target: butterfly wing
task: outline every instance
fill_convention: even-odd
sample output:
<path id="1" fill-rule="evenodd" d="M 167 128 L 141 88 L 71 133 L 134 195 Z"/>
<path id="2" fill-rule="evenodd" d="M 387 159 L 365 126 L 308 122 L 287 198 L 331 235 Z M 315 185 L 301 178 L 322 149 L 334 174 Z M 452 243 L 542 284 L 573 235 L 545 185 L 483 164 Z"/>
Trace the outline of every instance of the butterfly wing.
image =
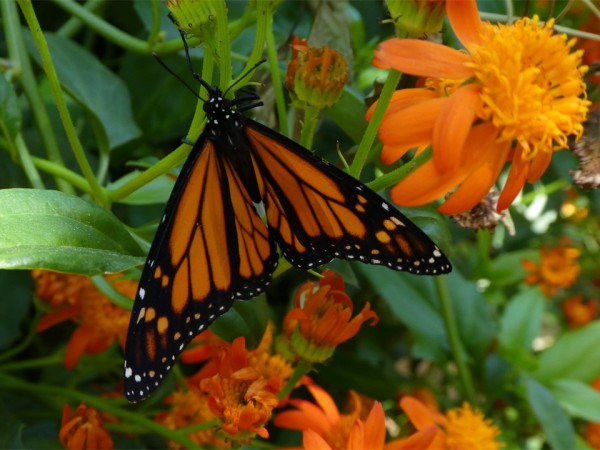
<path id="1" fill-rule="evenodd" d="M 346 259 L 355 259 L 366 263 L 386 265 L 394 269 L 419 274 L 436 275 L 451 272 L 451 266 L 448 260 L 428 236 L 380 196 L 349 175 L 313 154 L 293 141 L 254 121 L 247 119 L 246 132 L 264 183 L 264 200 L 270 232 L 274 235 L 285 257 L 296 267 L 303 270 L 326 263 L 335 257 Z"/>
<path id="2" fill-rule="evenodd" d="M 242 182 L 229 161 L 221 156 L 212 141 L 203 136 L 196 143 L 178 178 L 153 242 L 141 278 L 128 331 L 125 353 L 125 392 L 128 399 L 134 401 L 143 399 L 157 387 L 173 365 L 176 358 L 190 340 L 231 307 L 234 298 L 248 299 L 260 293 L 269 283 L 278 260 L 274 242 L 257 212 Z"/>

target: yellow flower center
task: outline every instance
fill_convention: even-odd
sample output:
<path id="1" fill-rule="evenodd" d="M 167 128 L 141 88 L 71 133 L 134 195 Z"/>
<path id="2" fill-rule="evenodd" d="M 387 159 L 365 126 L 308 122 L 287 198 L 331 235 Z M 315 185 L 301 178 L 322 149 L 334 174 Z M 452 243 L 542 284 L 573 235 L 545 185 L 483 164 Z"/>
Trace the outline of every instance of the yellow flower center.
<path id="1" fill-rule="evenodd" d="M 473 408 L 466 402 L 462 407 L 449 410 L 446 414 L 447 418 L 446 431 L 446 448 L 453 450 L 496 450 L 505 446 L 497 440 L 500 431 L 490 420 L 485 418 L 481 412 Z"/>
<path id="2" fill-rule="evenodd" d="M 478 112 L 482 120 L 491 120 L 500 130 L 499 138 L 503 141 L 517 141 L 523 148 L 525 157 L 533 158 L 538 151 L 549 152 L 567 147 L 567 135 L 573 134 L 580 138 L 583 131 L 582 123 L 586 118 L 589 103 L 585 98 L 585 85 L 582 78 L 588 67 L 581 65 L 582 51 L 569 52 L 576 40 L 567 40 L 566 35 L 553 34 L 553 20 L 540 25 L 538 16 L 523 18 L 510 25 L 484 23 L 479 44 L 468 45 L 468 50 L 472 58 L 468 65 L 474 70 L 476 79 L 481 85 L 481 95 L 484 105 L 483 110 Z"/>

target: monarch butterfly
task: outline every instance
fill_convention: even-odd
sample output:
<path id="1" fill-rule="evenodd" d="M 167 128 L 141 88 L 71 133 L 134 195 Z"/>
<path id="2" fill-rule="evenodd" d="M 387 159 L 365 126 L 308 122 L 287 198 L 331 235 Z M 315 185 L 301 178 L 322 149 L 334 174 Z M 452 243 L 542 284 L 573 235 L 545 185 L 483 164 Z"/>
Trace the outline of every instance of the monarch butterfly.
<path id="1" fill-rule="evenodd" d="M 278 262 L 277 246 L 289 262 L 298 269 L 306 270 L 326 263 L 336 257 L 380 265 L 417 274 L 436 275 L 451 272 L 450 262 L 428 236 L 377 194 L 352 177 L 288 138 L 257 122 L 242 115 L 243 111 L 262 105 L 257 95 L 245 95 L 229 101 L 220 90 L 194 73 L 194 77 L 208 90 L 208 98 L 203 105 L 207 120 L 204 131 L 194 145 L 179 175 L 159 225 L 141 276 L 127 335 L 124 369 L 125 395 L 131 401 L 140 401 L 157 388 L 187 343 L 231 307 L 234 299 L 250 299 L 264 290 L 269 284 Z M 257 204 L 263 204 L 266 217 L 264 222 L 257 210 Z M 184 38 L 185 51 L 190 69 L 191 63 Z"/>

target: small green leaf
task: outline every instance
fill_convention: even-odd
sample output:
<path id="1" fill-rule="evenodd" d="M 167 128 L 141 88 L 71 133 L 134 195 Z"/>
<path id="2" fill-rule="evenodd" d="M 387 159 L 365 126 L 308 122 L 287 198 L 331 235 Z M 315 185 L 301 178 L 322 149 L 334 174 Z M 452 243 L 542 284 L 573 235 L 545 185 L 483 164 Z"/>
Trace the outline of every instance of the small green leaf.
<path id="1" fill-rule="evenodd" d="M 45 33 L 50 51 L 61 85 L 72 97 L 85 108 L 101 127 L 106 147 L 112 149 L 139 137 L 141 133 L 133 118 L 130 96 L 126 87 L 122 80 L 109 70 L 93 55 L 86 50 L 69 40 L 52 33 Z M 41 65 L 41 59 L 30 34 L 25 33 L 26 43 L 30 53 Z"/>
<path id="2" fill-rule="evenodd" d="M 571 415 L 590 421 L 596 422 L 600 422 L 600 392 L 588 385 L 579 381 L 573 380 L 556 380 L 552 382 L 550 389 L 553 394 Z"/>
<path id="3" fill-rule="evenodd" d="M 264 293 L 248 301 L 235 301 L 231 309 L 217 320 L 211 326 L 211 330 L 220 337 L 229 342 L 240 336 L 244 336 L 246 341 L 246 348 L 251 349 L 256 348 L 260 342 L 264 334 L 269 318 L 269 309 Z"/>
<path id="4" fill-rule="evenodd" d="M 528 353 L 532 351 L 532 344 L 533 340 L 539 333 L 545 305 L 545 299 L 538 287 L 525 289 L 512 298 L 506 307 L 500 321 L 500 331 L 499 338 L 502 350 L 508 357 L 514 352 L 520 353 L 524 351 Z"/>
<path id="5" fill-rule="evenodd" d="M 571 421 L 556 399 L 543 385 L 532 379 L 527 379 L 525 383 L 528 401 L 535 415 L 541 424 L 550 445 L 556 449 L 569 449 L 574 448 L 575 438 L 575 432 Z"/>
<path id="6" fill-rule="evenodd" d="M 6 80 L 4 76 L 0 76 L 0 129 L 5 138 L 14 139 L 19 132 L 21 127 L 22 117 L 21 110 L 17 96 L 11 83 Z"/>
<path id="7" fill-rule="evenodd" d="M 567 332 L 560 336 L 553 346 L 543 352 L 539 359 L 539 369 L 530 375 L 543 382 L 550 382 L 557 379 L 572 379 L 588 384 L 600 376 L 600 344 L 600 322 L 594 322 L 586 326 L 574 331 Z"/>
<path id="8" fill-rule="evenodd" d="M 109 212 L 93 204 L 76 197 L 59 192 L 29 189 L 6 189 L 0 191 L 0 269 L 26 269 L 39 268 L 90 275 L 121 271 L 143 263 L 143 253 L 136 242 L 118 219 Z"/>

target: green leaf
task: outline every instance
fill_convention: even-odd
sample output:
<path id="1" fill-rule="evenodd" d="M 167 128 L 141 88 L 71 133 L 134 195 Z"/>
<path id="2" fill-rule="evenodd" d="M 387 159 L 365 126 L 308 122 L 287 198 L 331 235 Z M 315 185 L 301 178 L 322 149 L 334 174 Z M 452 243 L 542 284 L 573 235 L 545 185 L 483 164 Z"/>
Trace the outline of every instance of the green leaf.
<path id="1" fill-rule="evenodd" d="M 444 324 L 439 314 L 437 298 L 431 278 L 414 276 L 393 271 L 385 267 L 369 265 L 356 264 L 355 269 L 368 278 L 375 292 L 387 302 L 392 314 L 409 328 L 415 337 L 415 346 L 412 351 L 418 356 L 439 362 L 445 362 L 448 345 Z"/>
<path id="2" fill-rule="evenodd" d="M 143 263 L 143 253 L 134 239 L 123 226 L 121 222 L 109 212 L 93 204 L 76 197 L 59 192 L 30 189 L 6 189 L 0 191 L 0 269 L 25 269 L 40 268 L 89 275 L 118 272 Z"/>
<path id="3" fill-rule="evenodd" d="M 589 421 L 600 422 L 600 392 L 588 385 L 579 381 L 562 379 L 564 380 L 556 380 L 552 382 L 550 389 L 553 394 L 567 411 L 572 415 Z"/>
<path id="4" fill-rule="evenodd" d="M 356 143 L 360 142 L 366 128 L 365 114 L 366 110 L 363 97 L 353 89 L 348 86 L 344 88 L 341 98 L 333 106 L 324 110 L 324 114 L 331 119 Z"/>
<path id="5" fill-rule="evenodd" d="M 533 339 L 539 334 L 543 314 L 545 305 L 545 299 L 540 290 L 537 288 L 528 288 L 523 290 L 513 297 L 506 307 L 500 321 L 500 330 L 499 339 L 502 353 L 513 361 L 519 358 L 513 358 L 517 355 L 531 352 Z"/>
<path id="6" fill-rule="evenodd" d="M 22 439 L 24 424 L 14 416 L 7 410 L 3 407 L 0 408 L 0 419 L 2 426 L 0 426 L 0 448 L 21 449 L 25 448 Z"/>
<path id="7" fill-rule="evenodd" d="M 240 336 L 244 336 L 246 341 L 246 348 L 251 349 L 256 348 L 260 342 L 264 334 L 269 318 L 269 308 L 264 294 L 247 301 L 241 300 L 235 302 L 230 310 L 214 322 L 211 326 L 211 330 L 220 337 L 229 342 Z"/>
<path id="8" fill-rule="evenodd" d="M 129 93 L 123 81 L 107 68 L 93 55 L 86 50 L 69 40 L 52 33 L 45 33 L 50 51 L 61 85 L 75 100 L 85 108 L 102 131 L 105 147 L 112 149 L 139 137 L 141 133 L 133 118 Z M 30 53 L 41 65 L 41 59 L 30 34 L 25 33 L 26 43 Z"/>
<path id="9" fill-rule="evenodd" d="M 567 449 L 574 448 L 575 438 L 575 432 L 572 424 L 569 418 L 559 404 L 555 397 L 540 383 L 532 379 L 527 379 L 525 383 L 528 401 L 535 415 L 539 421 L 546 435 L 548 441 L 551 446 L 556 449 Z"/>
<path id="10" fill-rule="evenodd" d="M 27 315 L 32 299 L 33 284 L 31 276 L 28 272 L 16 272 L 0 271 L 0 286 L 2 286 L 2 296 L 5 301 L 0 301 L 0 349 L 5 349 L 22 337 L 22 327 L 23 321 Z"/>
<path id="11" fill-rule="evenodd" d="M 558 338 L 554 345 L 542 353 L 539 359 L 539 369 L 530 375 L 543 382 L 549 383 L 557 379 L 569 379 L 576 380 L 589 384 L 600 375 L 600 330 L 600 322 L 596 321 L 575 331 L 566 332 Z"/>
<path id="12" fill-rule="evenodd" d="M 19 132 L 21 127 L 22 117 L 21 110 L 17 96 L 11 83 L 6 80 L 4 76 L 0 76 L 0 129 L 3 135 L 8 139 L 14 139 Z"/>

